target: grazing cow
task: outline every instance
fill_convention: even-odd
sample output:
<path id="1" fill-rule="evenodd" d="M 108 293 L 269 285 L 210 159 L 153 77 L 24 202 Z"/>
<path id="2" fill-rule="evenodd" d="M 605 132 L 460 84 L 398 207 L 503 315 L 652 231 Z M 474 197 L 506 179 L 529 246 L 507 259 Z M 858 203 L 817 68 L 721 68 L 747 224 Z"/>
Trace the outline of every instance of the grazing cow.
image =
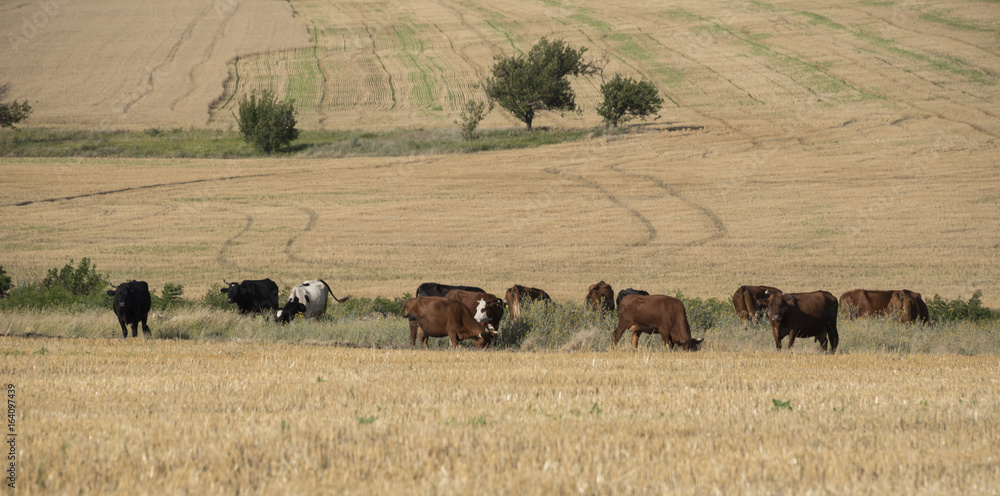
<path id="1" fill-rule="evenodd" d="M 229 303 L 236 303 L 240 314 L 258 314 L 267 309 L 277 310 L 279 289 L 276 283 L 269 279 L 261 280 L 245 280 L 240 283 L 226 283 L 227 287 L 221 289 L 221 292 L 227 294 Z"/>
<path id="2" fill-rule="evenodd" d="M 470 312 L 461 302 L 438 297 L 415 297 L 406 301 L 404 308 L 404 315 L 409 321 L 411 336 L 411 346 L 415 346 L 418 337 L 426 349 L 429 337 L 450 337 L 451 347 L 456 347 L 461 340 L 473 339 L 476 347 L 481 349 L 490 345 L 497 334 L 485 328 L 485 323 L 488 319 L 485 301 L 480 302 L 475 313 Z"/>
<path id="3" fill-rule="evenodd" d="M 471 312 L 476 313 L 480 305 L 485 303 L 485 310 L 487 317 L 486 328 L 495 332 L 499 332 L 500 324 L 504 311 L 504 302 L 492 294 L 484 292 L 475 292 L 455 289 L 450 291 L 446 294 L 445 299 L 461 302 Z"/>
<path id="4" fill-rule="evenodd" d="M 925 324 L 929 324 L 929 311 L 920 294 L 906 289 L 893 292 L 886 310 L 886 314 L 891 315 L 897 315 L 900 321 L 904 323 L 912 323 L 918 320 Z"/>
<path id="5" fill-rule="evenodd" d="M 520 318 L 522 298 L 528 298 L 534 301 L 550 301 L 550 296 L 543 290 L 519 285 L 515 285 L 506 291 L 505 298 L 511 320 L 516 321 Z"/>
<path id="6" fill-rule="evenodd" d="M 848 318 L 886 315 L 890 313 L 889 307 L 894 294 L 898 292 L 904 292 L 917 301 L 918 318 L 927 321 L 928 312 L 920 294 L 905 289 L 899 290 L 875 290 L 855 289 L 843 293 L 840 298 L 840 307 Z"/>
<path id="7" fill-rule="evenodd" d="M 632 332 L 631 343 L 635 349 L 638 345 L 641 333 L 659 333 L 664 341 L 664 346 L 669 345 L 672 350 L 675 345 L 681 345 L 684 350 L 697 351 L 703 339 L 696 339 L 692 338 L 685 308 L 682 302 L 676 298 L 664 295 L 644 295 L 635 294 L 624 296 L 619 305 L 619 320 L 613 336 L 613 342 L 616 346 L 626 329 Z"/>
<path id="8" fill-rule="evenodd" d="M 602 311 L 613 312 L 615 307 L 614 293 L 612 287 L 603 280 L 590 286 L 586 298 L 585 303 L 595 311 Z"/>
<path id="9" fill-rule="evenodd" d="M 616 299 L 616 305 L 620 310 L 622 299 L 626 296 L 634 294 L 649 296 L 649 292 L 642 290 L 638 290 L 631 288 L 627 288 L 618 292 Z"/>
<path id="10" fill-rule="evenodd" d="M 276 322 L 289 323 L 299 312 L 307 319 L 318 317 L 325 314 L 328 302 L 327 293 L 338 303 L 342 303 L 348 300 L 350 296 L 339 299 L 333 294 L 328 284 L 320 279 L 307 281 L 293 288 L 284 308 L 276 313 Z"/>
<path id="11" fill-rule="evenodd" d="M 831 293 L 824 291 L 817 291 L 808 293 L 786 293 L 776 292 L 769 295 L 767 307 L 768 316 L 772 326 L 773 335 L 777 349 L 781 349 L 781 341 L 785 336 L 789 336 L 788 349 L 792 348 L 797 337 L 815 337 L 822 349 L 826 352 L 829 339 L 831 354 L 835 353 L 839 342 L 837 327 L 838 301 Z"/>
<path id="12" fill-rule="evenodd" d="M 151 331 L 147 324 L 148 313 L 151 307 L 151 296 L 146 282 L 133 280 L 126 283 L 121 284 L 114 289 L 107 291 L 108 296 L 113 297 L 113 310 L 118 319 L 124 338 L 128 338 L 127 325 L 131 325 L 133 338 L 138 336 L 138 324 L 141 322 L 144 336 L 151 336 Z"/>
<path id="13" fill-rule="evenodd" d="M 477 287 L 467 286 L 447 285 L 430 282 L 419 284 L 416 292 L 416 296 L 434 296 L 443 297 L 451 290 L 455 289 L 476 292 L 486 292 L 482 289 Z"/>
<path id="14" fill-rule="evenodd" d="M 744 285 L 737 289 L 733 296 L 733 302 L 738 317 L 743 323 L 747 325 L 751 322 L 755 323 L 760 321 L 760 314 L 766 309 L 767 301 L 771 293 L 780 292 L 778 288 L 767 286 L 750 286 Z"/>

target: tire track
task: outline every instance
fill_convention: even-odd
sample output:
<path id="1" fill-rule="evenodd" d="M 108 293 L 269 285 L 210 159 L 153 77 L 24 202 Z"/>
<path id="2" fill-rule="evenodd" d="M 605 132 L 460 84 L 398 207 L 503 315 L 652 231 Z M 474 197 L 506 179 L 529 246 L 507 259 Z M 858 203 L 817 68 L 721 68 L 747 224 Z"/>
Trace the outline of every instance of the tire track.
<path id="1" fill-rule="evenodd" d="M 165 183 L 139 186 L 74 195 L 62 197 L 50 198 L 24 201 L 12 204 L 0 205 L 0 208 L 9 207 L 21 207 L 39 203 L 49 203 L 61 201 L 68 201 L 85 198 L 111 195 L 136 191 L 204 183 L 242 179 L 276 176 L 279 173 L 267 173 L 265 174 L 256 174 L 232 176 Z"/>
<path id="2" fill-rule="evenodd" d="M 314 210 L 304 207 L 298 207 L 299 210 L 308 215 L 309 219 L 305 228 L 297 234 L 291 237 L 286 243 L 285 252 L 289 261 L 299 263 L 315 263 L 315 261 L 299 257 L 293 251 L 293 245 L 300 237 L 312 231 L 317 225 L 319 220 L 319 216 Z"/>
<path id="3" fill-rule="evenodd" d="M 231 262 L 228 258 L 228 249 L 235 244 L 235 242 L 252 228 L 254 221 L 253 217 L 249 214 L 245 214 L 246 222 L 245 226 L 235 235 L 225 241 L 218 251 L 216 258 L 220 266 L 225 269 L 232 270 L 239 270 L 240 268 L 236 264 Z"/>
<path id="4" fill-rule="evenodd" d="M 622 170 L 619 165 L 609 165 L 608 169 L 618 174 L 631 178 L 644 180 L 651 183 L 668 194 L 669 196 L 678 200 L 704 215 L 712 224 L 716 232 L 706 238 L 689 242 L 682 245 L 685 248 L 697 246 L 701 246 L 711 241 L 725 237 L 728 233 L 728 229 L 720 218 L 710 209 L 686 197 L 673 187 L 665 183 L 661 180 L 652 176 Z"/>
<path id="5" fill-rule="evenodd" d="M 571 174 L 554 168 L 546 168 L 543 171 L 549 174 L 576 182 L 589 189 L 595 190 L 603 195 L 613 204 L 625 210 L 633 217 L 640 221 L 645 227 L 646 239 L 627 245 L 630 247 L 641 247 L 646 246 L 656 239 L 658 233 L 655 227 L 650 220 L 637 210 L 629 206 L 621 199 L 603 187 L 578 175 Z"/>

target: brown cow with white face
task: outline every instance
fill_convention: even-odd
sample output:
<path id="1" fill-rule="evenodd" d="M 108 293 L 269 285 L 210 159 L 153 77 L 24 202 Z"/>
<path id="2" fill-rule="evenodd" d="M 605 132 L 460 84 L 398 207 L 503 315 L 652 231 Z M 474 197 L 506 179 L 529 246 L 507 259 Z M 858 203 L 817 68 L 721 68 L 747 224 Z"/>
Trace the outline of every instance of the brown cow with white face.
<path id="1" fill-rule="evenodd" d="M 902 323 L 912 323 L 918 320 L 925 324 L 929 323 L 929 314 L 928 309 L 922 298 L 921 294 L 906 289 L 893 292 L 885 311 L 887 315 L 896 315 Z"/>
<path id="2" fill-rule="evenodd" d="M 839 343 L 839 337 L 837 326 L 838 300 L 830 293 L 823 290 L 809 293 L 772 293 L 769 298 L 767 308 L 777 350 L 781 349 L 781 341 L 785 336 L 789 337 L 788 348 L 792 348 L 797 337 L 815 337 L 823 350 L 827 351 L 827 342 L 829 341 L 831 354 L 835 352 Z"/>
<path id="3" fill-rule="evenodd" d="M 476 347 L 480 349 L 490 345 L 496 336 L 495 332 L 487 330 L 484 323 L 488 320 L 485 301 L 481 301 L 474 315 L 461 302 L 439 297 L 416 297 L 408 300 L 404 307 L 404 317 L 408 318 L 411 334 L 411 346 L 415 346 L 417 338 L 427 347 L 429 337 L 450 337 L 451 347 L 456 347 L 458 343 L 466 339 L 473 339 Z"/>
<path id="4" fill-rule="evenodd" d="M 733 296 L 733 302 L 738 318 L 746 325 L 759 322 L 761 311 L 765 309 L 767 305 L 767 300 L 772 292 L 781 292 L 778 288 L 767 286 L 752 286 L 744 285 L 737 289 Z"/>
<path id="5" fill-rule="evenodd" d="M 485 303 L 485 312 L 487 316 L 486 329 L 495 332 L 499 332 L 500 327 L 500 323 L 504 313 L 504 302 L 491 293 L 451 289 L 445 296 L 446 299 L 461 302 L 471 312 L 476 313 L 481 304 Z"/>
<path id="6" fill-rule="evenodd" d="M 546 301 L 550 300 L 550 296 L 543 290 L 537 288 L 527 287 L 515 284 L 514 286 L 508 289 L 505 294 L 505 299 L 511 320 L 516 322 L 520 318 L 521 308 L 521 302 L 523 298 L 527 298 L 533 301 Z"/>
<path id="7" fill-rule="evenodd" d="M 600 311 L 613 312 L 615 307 L 614 293 L 612 287 L 603 281 L 594 284 L 589 287 L 585 302 L 587 306 L 596 311 Z"/>
<path id="8" fill-rule="evenodd" d="M 613 342 L 616 346 L 626 329 L 632 332 L 631 342 L 634 348 L 638 347 L 639 338 L 642 333 L 659 333 L 664 341 L 664 346 L 669 346 L 672 350 L 675 345 L 680 345 L 684 350 L 697 351 L 703 339 L 696 339 L 692 338 L 684 304 L 679 299 L 664 295 L 647 295 L 633 294 L 624 296 L 619 306 L 619 321 L 613 336 Z"/>

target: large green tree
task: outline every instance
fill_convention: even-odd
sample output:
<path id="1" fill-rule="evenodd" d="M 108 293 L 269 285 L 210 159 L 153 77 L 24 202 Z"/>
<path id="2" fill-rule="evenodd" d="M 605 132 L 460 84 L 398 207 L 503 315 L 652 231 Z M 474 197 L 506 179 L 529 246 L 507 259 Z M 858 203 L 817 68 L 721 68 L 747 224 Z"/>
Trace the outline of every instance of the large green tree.
<path id="1" fill-rule="evenodd" d="M 496 57 L 491 76 L 486 80 L 485 89 L 488 97 L 525 124 L 530 132 L 536 113 L 542 111 L 576 111 L 575 95 L 567 77 L 596 73 L 594 66 L 582 60 L 587 48 L 572 48 L 560 39 L 552 41 L 542 37 L 527 54 L 508 57 Z"/>

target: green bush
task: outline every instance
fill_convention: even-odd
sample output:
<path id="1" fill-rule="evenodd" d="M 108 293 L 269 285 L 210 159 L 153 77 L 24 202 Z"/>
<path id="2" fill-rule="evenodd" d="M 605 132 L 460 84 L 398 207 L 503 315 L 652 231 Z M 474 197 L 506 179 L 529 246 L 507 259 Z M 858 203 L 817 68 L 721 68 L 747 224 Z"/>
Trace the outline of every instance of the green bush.
<path id="1" fill-rule="evenodd" d="M 0 266 L 0 298 L 6 297 L 7 293 L 12 287 L 12 283 L 11 279 L 2 266 Z"/>
<path id="2" fill-rule="evenodd" d="M 461 127 L 462 137 L 467 140 L 473 140 L 476 136 L 475 132 L 480 123 L 493 108 L 493 103 L 491 100 L 488 106 L 483 102 L 477 102 L 469 99 L 466 103 L 460 115 L 460 120 L 454 122 Z"/>
<path id="3" fill-rule="evenodd" d="M 160 295 L 151 294 L 151 307 L 163 310 L 175 307 L 183 303 L 181 297 L 183 294 L 183 285 L 174 283 L 165 283 L 161 291 Z"/>
<path id="4" fill-rule="evenodd" d="M 0 103 L 0 127 L 5 127 L 14 128 L 16 124 L 30 116 L 32 109 L 27 101 L 19 103 L 16 100 L 8 104 L 4 104 Z M 6 98 L 10 88 L 9 83 L 5 83 L 0 86 L 0 101 Z"/>
<path id="5" fill-rule="evenodd" d="M 244 96 L 239 103 L 238 114 L 238 121 L 239 129 L 245 141 L 259 150 L 269 154 L 288 146 L 292 141 L 298 138 L 299 132 L 296 128 L 294 101 L 287 99 L 281 102 L 277 101 L 275 95 L 269 90 L 263 90 L 259 96 L 255 90 L 249 97 Z"/>
<path id="6" fill-rule="evenodd" d="M 939 295 L 935 294 L 934 298 L 926 302 L 931 321 L 958 321 L 963 320 L 975 322 L 1000 318 L 1000 311 L 996 311 L 982 305 L 982 290 L 976 290 L 968 301 L 963 301 L 960 297 L 949 301 L 944 299 Z"/>
<path id="7" fill-rule="evenodd" d="M 84 258 L 76 268 L 71 261 L 61 268 L 50 269 L 44 279 L 39 283 L 30 284 L 11 290 L 8 296 L 0 302 L 0 308 L 28 308 L 37 309 L 53 306 L 99 307 L 109 305 L 109 298 L 106 294 L 106 289 L 110 284 L 105 276 L 98 274 L 88 258 Z"/>
<path id="8" fill-rule="evenodd" d="M 662 108 L 663 100 L 659 95 L 657 89 L 651 82 L 645 81 L 638 82 L 629 77 L 624 77 L 617 73 L 612 80 L 602 84 L 600 89 L 603 96 L 603 101 L 597 109 L 597 113 L 604 118 L 605 125 L 616 127 L 622 122 L 635 118 L 643 119 L 657 113 Z"/>

